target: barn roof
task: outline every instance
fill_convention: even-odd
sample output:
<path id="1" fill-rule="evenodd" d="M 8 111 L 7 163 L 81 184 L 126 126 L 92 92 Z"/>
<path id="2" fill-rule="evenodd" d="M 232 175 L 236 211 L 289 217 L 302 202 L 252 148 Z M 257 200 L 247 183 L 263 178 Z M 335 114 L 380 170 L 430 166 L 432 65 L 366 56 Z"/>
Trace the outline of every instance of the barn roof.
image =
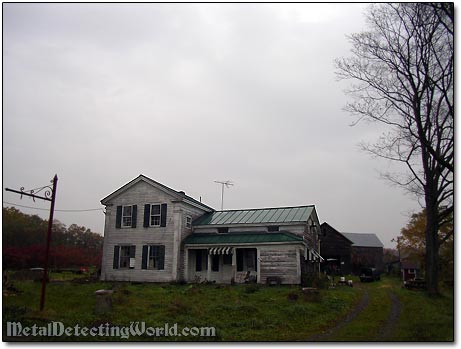
<path id="1" fill-rule="evenodd" d="M 353 242 L 353 246 L 366 247 L 384 247 L 384 246 L 377 236 L 375 234 L 365 233 L 347 233 L 341 232 L 346 238 Z"/>
<path id="2" fill-rule="evenodd" d="M 314 205 L 307 205 L 309 206 L 286 207 L 271 208 L 253 209 L 233 210 L 217 211 L 208 213 L 202 216 L 192 223 L 194 226 L 207 225 L 219 225 L 242 224 L 280 223 L 306 222 L 307 220 L 315 209 Z"/>

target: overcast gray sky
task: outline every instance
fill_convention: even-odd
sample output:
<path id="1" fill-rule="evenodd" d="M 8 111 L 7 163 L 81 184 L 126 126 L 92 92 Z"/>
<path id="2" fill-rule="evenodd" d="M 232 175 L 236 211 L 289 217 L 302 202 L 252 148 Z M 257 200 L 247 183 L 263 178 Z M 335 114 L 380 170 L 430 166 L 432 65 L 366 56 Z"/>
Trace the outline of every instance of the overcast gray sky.
<path id="1" fill-rule="evenodd" d="M 348 100 L 343 91 L 347 84 L 335 80 L 333 59 L 349 55 L 350 47 L 345 35 L 365 30 L 364 4 L 3 4 L 3 186 L 16 189 L 22 186 L 29 189 L 44 185 L 57 173 L 59 178 L 56 209 L 101 209 L 100 200 L 141 173 L 174 189 L 181 190 L 218 210 L 221 203 L 221 188 L 213 180 L 232 180 L 236 185 L 225 191 L 224 209 L 270 207 L 315 204 L 321 222 L 326 221 L 340 231 L 376 233 L 387 248 L 394 245 L 390 241 L 407 222 L 409 213 L 420 210 L 417 201 L 379 178 L 379 172 L 393 167 L 386 162 L 372 158 L 359 150 L 358 142 L 376 139 L 382 131 L 371 124 L 350 125 L 354 118 L 341 109 Z M 75 222 L 102 234 L 104 222 L 102 211 L 72 213 L 56 212 L 55 218 L 68 225 Z M 48 209 L 46 204 L 3 191 L 3 201 Z M 47 217 L 49 212 L 20 208 L 24 212 Z"/>

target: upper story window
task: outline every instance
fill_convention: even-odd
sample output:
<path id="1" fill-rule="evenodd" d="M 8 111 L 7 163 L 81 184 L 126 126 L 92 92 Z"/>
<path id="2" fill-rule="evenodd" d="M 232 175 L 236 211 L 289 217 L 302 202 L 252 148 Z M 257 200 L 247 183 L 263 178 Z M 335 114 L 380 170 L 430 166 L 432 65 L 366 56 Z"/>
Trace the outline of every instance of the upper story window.
<path id="1" fill-rule="evenodd" d="M 218 233 L 223 233 L 221 234 L 227 233 L 229 232 L 229 228 L 227 227 L 220 227 L 222 228 L 218 228 Z"/>
<path id="2" fill-rule="evenodd" d="M 275 232 L 279 231 L 279 226 L 269 226 L 267 227 L 268 231 L 269 232 Z"/>
<path id="3" fill-rule="evenodd" d="M 167 206 L 166 202 L 161 204 L 144 204 L 144 221 L 143 225 L 145 228 L 154 227 L 166 227 L 167 221 Z"/>
<path id="4" fill-rule="evenodd" d="M 161 216 L 161 205 L 159 204 L 153 204 L 152 206 L 151 204 L 150 217 L 150 226 L 160 226 Z"/>
<path id="5" fill-rule="evenodd" d="M 186 216 L 186 227 L 187 229 L 191 229 L 192 227 L 192 217 L 190 216 Z"/>
<path id="6" fill-rule="evenodd" d="M 117 206 L 116 217 L 116 228 L 136 228 L 137 212 L 137 205 L 124 205 L 122 206 Z"/>
<path id="7" fill-rule="evenodd" d="M 122 215 L 122 227 L 131 227 L 132 225 L 132 208 L 134 208 L 130 205 L 131 206 L 123 206 Z"/>

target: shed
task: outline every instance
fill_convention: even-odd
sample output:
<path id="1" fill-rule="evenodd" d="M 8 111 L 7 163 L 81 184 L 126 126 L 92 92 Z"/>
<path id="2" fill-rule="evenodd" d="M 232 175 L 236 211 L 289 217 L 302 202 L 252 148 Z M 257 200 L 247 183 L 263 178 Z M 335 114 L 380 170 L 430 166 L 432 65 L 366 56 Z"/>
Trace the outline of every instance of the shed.
<path id="1" fill-rule="evenodd" d="M 403 281 L 406 282 L 410 280 L 413 280 L 418 277 L 419 272 L 419 268 L 417 264 L 417 263 L 410 261 L 401 261 L 401 273 Z"/>

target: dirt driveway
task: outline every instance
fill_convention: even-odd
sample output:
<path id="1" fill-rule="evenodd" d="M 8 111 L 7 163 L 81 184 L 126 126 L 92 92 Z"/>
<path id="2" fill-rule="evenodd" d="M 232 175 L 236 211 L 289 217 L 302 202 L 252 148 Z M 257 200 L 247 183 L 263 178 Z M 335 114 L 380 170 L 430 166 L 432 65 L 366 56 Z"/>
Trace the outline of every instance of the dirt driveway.
<path id="1" fill-rule="evenodd" d="M 348 329 L 352 329 L 356 327 L 366 319 L 368 319 L 367 325 L 372 328 L 373 326 L 378 328 L 377 332 L 368 331 L 364 328 L 364 332 L 354 337 L 353 335 L 344 339 L 348 341 L 372 341 L 383 342 L 391 340 L 392 334 L 400 315 L 401 309 L 401 304 L 396 294 L 386 285 L 381 285 L 359 284 L 356 286 L 362 292 L 362 296 L 359 302 L 341 319 L 340 319 L 327 330 L 321 333 L 315 335 L 308 339 L 308 341 L 341 341 L 342 333 L 348 333 Z M 378 301 L 384 305 L 385 309 L 381 304 L 381 312 L 385 312 L 381 317 L 372 315 L 376 310 L 376 304 Z M 379 287 L 387 289 L 385 292 L 379 289 L 380 295 L 376 294 Z M 381 293 L 389 299 L 383 302 Z M 369 322 L 376 321 L 375 325 Z M 369 303 L 373 303 L 371 307 Z"/>

